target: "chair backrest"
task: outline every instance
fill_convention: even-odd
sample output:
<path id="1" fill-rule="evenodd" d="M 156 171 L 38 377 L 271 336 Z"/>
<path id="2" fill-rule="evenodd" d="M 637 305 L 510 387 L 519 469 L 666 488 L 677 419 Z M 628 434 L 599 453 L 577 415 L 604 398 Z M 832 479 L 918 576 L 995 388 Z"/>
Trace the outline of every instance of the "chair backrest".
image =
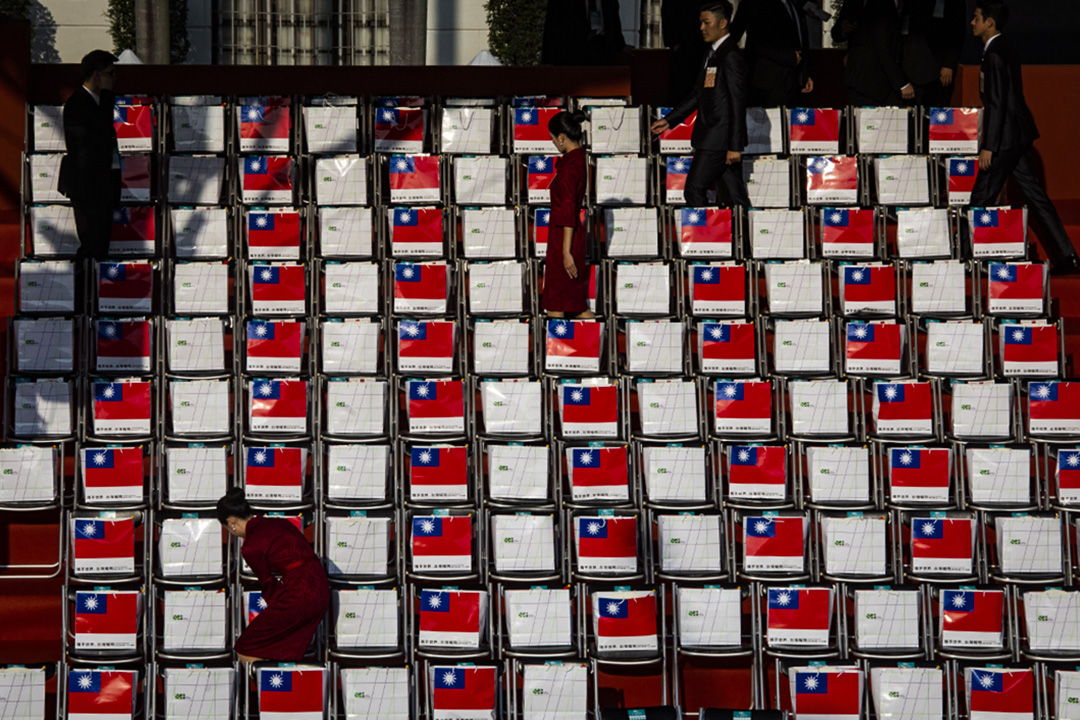
<path id="1" fill-rule="evenodd" d="M 781 720 L 786 716 L 784 712 L 777 710 L 739 710 L 715 708 L 701 708 L 699 716 L 700 720 L 734 720 L 737 716 L 741 720 L 745 719 L 752 720 Z"/>
<path id="2" fill-rule="evenodd" d="M 600 720 L 641 720 L 643 712 L 645 720 L 679 720 L 680 714 L 676 707 L 666 705 L 643 708 L 623 709 L 601 709 L 600 714 Z"/>

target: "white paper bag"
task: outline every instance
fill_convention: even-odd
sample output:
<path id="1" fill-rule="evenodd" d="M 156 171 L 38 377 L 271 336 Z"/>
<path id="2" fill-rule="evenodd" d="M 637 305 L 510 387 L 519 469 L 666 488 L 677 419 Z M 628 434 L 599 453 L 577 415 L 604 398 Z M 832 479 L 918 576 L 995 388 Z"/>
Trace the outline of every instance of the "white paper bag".
<path id="1" fill-rule="evenodd" d="M 173 578 L 205 576 L 221 576 L 223 572 L 223 545 L 220 525 L 212 518 L 168 518 L 162 521 L 158 541 L 158 560 L 162 576 Z"/>
<path id="2" fill-rule="evenodd" d="M 616 312 L 623 315 L 666 315 L 671 313 L 673 304 L 672 300 L 671 273 L 669 264 L 661 262 L 654 263 L 619 263 L 615 269 L 615 300 Z"/>
<path id="3" fill-rule="evenodd" d="M 463 256 L 468 259 L 484 259 L 513 258 L 516 253 L 516 233 L 515 224 L 516 214 L 514 208 L 496 207 L 464 208 L 460 209 L 462 246 Z"/>
<path id="4" fill-rule="evenodd" d="M 182 447 L 170 446 L 165 448 L 166 468 L 165 485 L 170 503 L 206 503 L 220 497 L 226 492 L 228 479 L 227 468 L 229 461 L 227 447 Z"/>
<path id="5" fill-rule="evenodd" d="M 1031 503 L 1031 457 L 1028 449 L 1012 448 L 981 448 L 969 447 L 966 451 L 967 474 L 969 481 L 970 501 L 977 504 L 1006 504 L 1021 505 Z"/>
<path id="6" fill-rule="evenodd" d="M 411 713 L 412 696 L 410 688 L 409 671 L 407 667 L 392 667 L 386 668 L 377 667 L 373 668 L 342 668 L 341 673 L 346 720 L 366 720 L 370 718 L 381 718 L 385 720 L 409 720 Z"/>
<path id="7" fill-rule="evenodd" d="M 180 263 L 175 265 L 172 285 L 174 294 L 173 307 L 174 312 L 181 315 L 224 314 L 229 312 L 228 280 L 231 269 L 226 261 L 219 263 Z"/>
<path id="8" fill-rule="evenodd" d="M 1080 717 L 1080 671 L 1056 670 L 1054 676 L 1054 717 L 1060 720 L 1074 720 Z"/>
<path id="9" fill-rule="evenodd" d="M 909 146 L 909 110 L 898 107 L 855 107 L 855 116 L 858 153 L 872 155 L 907 154 Z"/>
<path id="10" fill-rule="evenodd" d="M 40 153 L 57 152 L 66 152 L 66 144 L 63 123 L 63 105 L 36 105 L 33 109 L 33 141 L 34 152 Z"/>
<path id="11" fill-rule="evenodd" d="M 555 538 L 555 520 L 553 515 L 531 514 L 512 515 L 498 514 L 492 516 L 492 537 L 495 571 L 500 573 L 509 572 L 530 572 L 535 573 L 556 571 Z"/>
<path id="12" fill-rule="evenodd" d="M 1042 591 L 1023 592 L 1023 612 L 1029 645 L 1032 650 L 1057 652 L 1066 651 L 1075 651 L 1080 648 L 1080 593 L 1055 589 Z"/>
<path id="13" fill-rule="evenodd" d="M 557 664 L 523 664 L 522 669 L 522 720 L 580 720 L 588 716 L 589 687 L 587 666 L 581 663 Z"/>
<path id="14" fill-rule="evenodd" d="M 918 262 L 911 265 L 911 311 L 918 314 L 963 314 L 967 308 L 966 291 L 966 265 L 960 261 L 947 260 L 928 263 Z"/>
<path id="15" fill-rule="evenodd" d="M 177 105 L 175 97 L 171 106 L 173 148 L 175 152 L 200 152 L 219 153 L 225 150 L 224 131 L 224 106 L 220 104 L 214 105 L 195 105 L 191 106 Z"/>
<path id="16" fill-rule="evenodd" d="M 382 380 L 353 379 L 344 381 L 331 381 L 326 384 L 326 432 L 335 435 L 380 435 L 386 433 L 387 382 Z"/>
<path id="17" fill-rule="evenodd" d="M 319 207 L 318 211 L 319 227 L 319 244 L 320 254 L 324 257 L 365 257 L 373 255 L 373 209 L 363 207 Z"/>
<path id="18" fill-rule="evenodd" d="M 236 671 L 233 667 L 195 668 L 165 667 L 163 671 L 165 692 L 165 717 L 169 720 L 230 720 L 233 715 L 234 696 L 236 685 Z"/>
<path id="19" fill-rule="evenodd" d="M 866 515 L 861 517 L 840 517 L 826 516 L 821 519 L 825 560 L 825 572 L 830 575 L 863 577 L 868 576 L 882 576 L 886 574 L 886 564 L 887 524 L 885 516 Z"/>
<path id="20" fill-rule="evenodd" d="M 607 256 L 611 258 L 630 257 L 659 257 L 658 239 L 661 235 L 658 208 L 612 208 L 604 210 L 605 233 L 607 248 Z"/>
<path id="21" fill-rule="evenodd" d="M 952 244 L 948 208 L 910 208 L 897 210 L 897 250 L 900 258 L 949 258 L 952 254 Z"/>
<path id="22" fill-rule="evenodd" d="M 873 158 L 878 203 L 884 205 L 930 205 L 929 174 L 928 161 L 925 156 L 905 155 Z"/>
<path id="23" fill-rule="evenodd" d="M 48 379 L 29 382 L 16 382 L 14 390 L 14 417 L 13 434 L 20 437 L 64 435 L 72 434 L 73 427 L 72 382 L 60 379 Z"/>
<path id="24" fill-rule="evenodd" d="M 645 446 L 642 450 L 642 473 L 648 499 L 654 502 L 699 503 L 706 500 L 707 486 L 706 456 L 704 446 Z"/>
<path id="25" fill-rule="evenodd" d="M 659 568 L 666 573 L 723 573 L 724 565 L 721 520 L 719 515 L 679 514 L 675 515 L 659 515 L 658 520 L 658 540 L 660 551 Z"/>
<path id="26" fill-rule="evenodd" d="M 643 205 L 647 200 L 648 159 L 643 157 L 619 155 L 595 157 L 595 202 L 601 205 Z"/>
<path id="27" fill-rule="evenodd" d="M 0 503 L 41 503 L 50 502 L 58 497 L 59 488 L 57 464 L 58 450 L 52 447 L 28 446 L 12 448 L 0 448 L 0 475 L 6 479 L 0 485 Z"/>
<path id="28" fill-rule="evenodd" d="M 858 650 L 885 650 L 916 649 L 920 647 L 921 629 L 919 619 L 920 595 L 916 592 L 885 589 L 858 589 L 855 593 L 855 631 Z"/>
<path id="29" fill-rule="evenodd" d="M 380 311 L 381 299 L 380 266 L 376 263 L 351 262 L 345 263 L 326 262 L 324 266 L 324 286 L 323 311 L 328 314 L 376 314 Z"/>
<path id="30" fill-rule="evenodd" d="M 356 517 L 328 516 L 325 520 L 327 559 L 327 572 L 331 575 L 386 575 L 391 568 L 391 535 L 393 531 L 392 519 L 388 517 Z"/>
<path id="31" fill-rule="evenodd" d="M 590 152 L 595 155 L 614 154 L 638 154 L 641 150 L 641 125 L 642 109 L 637 107 L 596 107 L 591 108 L 588 126 Z"/>
<path id="32" fill-rule="evenodd" d="M 62 154 L 36 154 L 30 156 L 30 173 L 32 200 L 36 203 L 67 203 L 68 199 L 58 191 L 58 177 Z"/>
<path id="33" fill-rule="evenodd" d="M 952 390 L 952 433 L 958 438 L 972 439 L 977 438 L 1008 438 L 1012 431 L 1012 417 L 1013 385 L 1008 383 L 997 384 L 990 382 L 955 383 Z"/>
<path id="34" fill-rule="evenodd" d="M 189 590 L 177 591 L 169 590 L 164 593 L 163 645 L 165 650 L 178 651 L 209 650 L 224 650 L 226 646 L 226 596 L 224 590 Z"/>
<path id="35" fill-rule="evenodd" d="M 943 672 L 942 668 L 886 667 L 871 667 L 871 683 L 873 702 L 877 717 L 881 720 L 908 720 L 912 718 L 923 720 L 942 720 L 945 716 L 945 710 Z"/>
<path id="36" fill-rule="evenodd" d="M 231 435 L 232 429 L 230 382 L 214 380 L 173 380 L 169 382 L 170 394 L 171 433 L 177 435 Z"/>
<path id="37" fill-rule="evenodd" d="M 506 589 L 504 597 L 505 607 L 504 615 L 510 646 L 514 648 L 547 647 L 569 647 L 572 643 L 572 619 L 570 590 L 566 588 L 549 589 L 541 588 L 525 589 Z"/>
<path id="38" fill-rule="evenodd" d="M 219 318 L 196 318 L 189 320 L 166 320 L 166 342 L 168 366 L 171 372 L 222 372 L 225 368 L 225 350 L 224 321 Z"/>
<path id="39" fill-rule="evenodd" d="M 24 260 L 19 263 L 19 310 L 23 312 L 70 314 L 75 312 L 75 264 L 70 261 L 53 261 L 41 262 Z"/>
<path id="40" fill-rule="evenodd" d="M 679 373 L 683 370 L 686 327 L 678 320 L 650 320 L 638 322 L 627 322 L 626 327 L 626 348 L 627 368 L 630 373 Z"/>
<path id="41" fill-rule="evenodd" d="M 748 212 L 749 226 L 749 243 L 752 256 L 756 259 L 794 259 L 806 257 L 806 250 L 804 236 L 804 213 L 796 210 L 759 210 L 753 209 Z"/>
<path id="42" fill-rule="evenodd" d="M 480 156 L 478 157 L 460 157 L 454 159 L 454 202 L 460 205 L 504 205 L 507 200 L 508 159 L 497 156 Z"/>
<path id="43" fill-rule="evenodd" d="M 844 435 L 851 431 L 848 413 L 848 387 L 844 381 L 821 381 L 803 382 L 797 381 L 789 384 L 788 391 L 790 396 L 792 429 L 795 435 L 825 436 L 830 435 Z"/>
<path id="44" fill-rule="evenodd" d="M 326 445 L 326 489 L 327 499 L 353 501 L 382 501 L 388 499 L 388 484 L 390 461 L 390 448 L 386 445 L 333 445 Z"/>
<path id="45" fill-rule="evenodd" d="M 367 318 L 338 321 L 323 321 L 320 334 L 322 371 L 327 375 L 376 374 L 379 369 L 379 350 L 382 325 Z"/>
<path id="46" fill-rule="evenodd" d="M 172 221 L 173 243 L 176 257 L 186 259 L 227 258 L 229 254 L 228 210 L 225 208 L 209 207 L 201 208 L 171 208 L 170 212 Z"/>
<path id="47" fill-rule="evenodd" d="M 487 478 L 488 494 L 492 499 L 518 501 L 545 500 L 549 498 L 548 453 L 546 446 L 508 444 L 508 445 L 486 445 L 488 474 Z"/>
<path id="48" fill-rule="evenodd" d="M 441 152 L 448 154 L 465 154 L 469 153 L 482 154 L 490 153 L 492 149 L 494 110 L 490 108 L 478 107 L 444 107 L 441 111 Z"/>
<path id="49" fill-rule="evenodd" d="M 757 208 L 788 208 L 791 203 L 791 165 L 789 160 L 772 156 L 744 157 L 742 164 L 743 177 L 746 183 L 751 206 Z"/>
<path id="50" fill-rule="evenodd" d="M 678 435 L 698 435 L 700 431 L 697 387 L 693 380 L 670 379 L 663 379 L 653 382 L 638 381 L 637 389 L 641 435 L 658 437 Z"/>
<path id="51" fill-rule="evenodd" d="M 331 594 L 333 616 L 335 620 L 334 641 L 339 648 L 397 648 L 400 644 L 400 629 L 403 610 L 399 606 L 397 590 L 391 589 L 361 588 L 334 590 Z"/>
<path id="52" fill-rule="evenodd" d="M 977 375 L 985 373 L 984 348 L 985 344 L 984 327 L 981 322 L 969 321 L 928 323 L 926 327 L 927 337 L 925 347 L 925 359 L 927 372 L 944 375 Z"/>
<path id="53" fill-rule="evenodd" d="M 181 156 L 175 155 L 168 158 L 168 186 L 167 195 L 169 203 L 175 205 L 216 205 L 221 202 L 225 173 L 225 158 L 209 155 Z"/>
<path id="54" fill-rule="evenodd" d="M 477 321 L 472 331 L 472 353 L 473 371 L 479 375 L 493 374 L 498 375 L 528 375 L 530 366 L 530 328 L 528 323 L 517 320 L 496 321 Z"/>
<path id="55" fill-rule="evenodd" d="M 819 314 L 823 312 L 823 268 L 821 263 L 803 260 L 791 262 L 765 264 L 766 293 L 769 311 L 774 314 Z"/>
<path id="56" fill-rule="evenodd" d="M 368 159 L 355 155 L 339 155 L 316 158 L 313 183 L 317 206 L 345 206 L 367 204 L 369 195 L 367 175 Z"/>
<path id="57" fill-rule="evenodd" d="M 526 265 L 522 262 L 514 261 L 498 261 L 494 262 L 471 262 L 467 265 L 469 313 L 477 315 L 492 315 L 521 314 L 525 311 L 524 297 Z"/>
<path id="58" fill-rule="evenodd" d="M 35 205 L 29 208 L 29 217 L 32 234 L 32 252 L 35 257 L 66 256 L 76 255 L 80 245 L 76 229 L 73 207 L 57 205 L 51 206 Z"/>
<path id="59" fill-rule="evenodd" d="M 811 501 L 818 503 L 838 502 L 843 503 L 861 503 L 870 500 L 870 465 L 868 453 L 865 447 L 833 447 L 809 446 L 806 451 Z"/>
<path id="60" fill-rule="evenodd" d="M 784 127 L 780 108 L 762 108 L 752 107 L 746 109 L 746 121 L 748 136 L 748 144 L 743 150 L 743 155 L 777 154 L 784 153 Z"/>
<path id="61" fill-rule="evenodd" d="M 1058 574 L 1062 572 L 1062 525 L 1060 517 L 1056 516 L 1038 516 L 996 517 L 996 539 L 1001 572 L 1005 574 Z"/>
<path id="62" fill-rule="evenodd" d="M 543 434 L 542 412 L 543 392 L 540 382 L 523 379 L 516 380 L 484 381 L 480 383 L 480 390 L 485 434 L 498 435 L 515 435 L 538 436 Z"/>
<path id="63" fill-rule="evenodd" d="M 51 373 L 71 373 L 74 368 L 74 320 L 64 318 L 20 318 L 13 320 L 15 336 L 16 364 L 17 370 L 22 373 L 46 372 Z"/>
<path id="64" fill-rule="evenodd" d="M 313 106 L 303 108 L 305 135 L 308 152 L 312 154 L 357 153 L 358 141 L 358 126 L 357 107 L 354 100 L 353 104 Z"/>
<path id="65" fill-rule="evenodd" d="M 774 327 L 773 355 L 775 370 L 781 373 L 830 373 L 832 366 L 832 343 L 831 326 L 828 320 L 776 320 Z"/>
<path id="66" fill-rule="evenodd" d="M 700 588 L 676 586 L 678 614 L 674 621 L 678 623 L 678 636 L 680 645 L 684 647 L 730 647 L 742 645 L 742 598 L 739 588 L 728 588 L 710 587 Z"/>

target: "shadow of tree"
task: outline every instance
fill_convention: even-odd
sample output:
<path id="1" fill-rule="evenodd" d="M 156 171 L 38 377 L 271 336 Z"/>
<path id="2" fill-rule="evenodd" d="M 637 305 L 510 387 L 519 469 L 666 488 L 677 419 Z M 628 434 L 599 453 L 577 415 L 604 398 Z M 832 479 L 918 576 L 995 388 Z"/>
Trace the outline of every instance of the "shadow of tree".
<path id="1" fill-rule="evenodd" d="M 56 47 L 56 21 L 51 11 L 38 0 L 33 0 L 30 9 L 30 20 L 34 29 L 31 50 L 31 62 L 36 63 L 59 63 L 61 59 Z"/>

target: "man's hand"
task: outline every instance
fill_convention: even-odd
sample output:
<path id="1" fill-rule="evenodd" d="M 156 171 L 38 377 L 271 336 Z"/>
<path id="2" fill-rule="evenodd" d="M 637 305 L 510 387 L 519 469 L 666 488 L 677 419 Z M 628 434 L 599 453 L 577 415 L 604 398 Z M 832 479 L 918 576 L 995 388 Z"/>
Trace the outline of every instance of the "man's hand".
<path id="1" fill-rule="evenodd" d="M 954 72 L 952 68 L 946 67 L 941 67 L 939 76 L 942 87 L 949 87 L 952 85 Z"/>
<path id="2" fill-rule="evenodd" d="M 992 152 L 988 150 L 984 149 L 979 151 L 979 166 L 980 170 L 985 171 L 990 169 L 992 161 Z"/>
<path id="3" fill-rule="evenodd" d="M 564 252 L 564 268 L 570 278 L 575 279 L 577 278 L 578 274 L 575 262 L 572 254 L 568 252 Z"/>
<path id="4" fill-rule="evenodd" d="M 670 129 L 669 123 L 665 119 L 661 119 L 656 121 L 652 124 L 650 128 L 652 133 L 656 135 L 660 134 Z"/>
<path id="5" fill-rule="evenodd" d="M 901 88 L 901 92 L 902 98 L 906 100 L 912 100 L 915 96 L 915 90 L 912 84 L 908 83 L 903 87 Z"/>
<path id="6" fill-rule="evenodd" d="M 814 84 L 812 78 L 808 78 L 806 83 L 800 92 L 804 93 L 811 93 L 814 88 Z"/>
<path id="7" fill-rule="evenodd" d="M 727 151 L 726 156 L 726 163 L 729 165 L 741 162 L 741 153 L 734 151 Z"/>

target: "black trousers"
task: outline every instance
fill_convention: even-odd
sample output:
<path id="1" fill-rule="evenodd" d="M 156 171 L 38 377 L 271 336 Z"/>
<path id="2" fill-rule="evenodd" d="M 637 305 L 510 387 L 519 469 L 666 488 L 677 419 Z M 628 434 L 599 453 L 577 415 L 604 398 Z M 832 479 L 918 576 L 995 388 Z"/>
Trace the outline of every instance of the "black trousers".
<path id="1" fill-rule="evenodd" d="M 72 201 L 76 226 L 76 230 L 80 241 L 80 247 L 78 253 L 79 259 L 87 259 L 104 260 L 108 255 L 114 208 L 111 202 L 104 201 Z"/>
<path id="2" fill-rule="evenodd" d="M 728 206 L 749 206 L 749 201 L 746 184 L 742 172 L 741 162 L 728 165 L 726 161 L 727 151 L 707 150 L 695 150 L 684 188 L 684 196 L 687 207 L 703 207 L 707 205 L 707 190 L 715 181 L 718 187 L 720 204 Z"/>
<path id="3" fill-rule="evenodd" d="M 1029 217 L 1051 262 L 1055 264 L 1077 255 L 1076 251 L 1053 204 L 1039 180 L 1030 143 L 993 153 L 990 170 L 979 172 L 971 194 L 970 207 L 983 207 L 995 204 L 1010 175 L 1016 182 L 1024 196 L 1029 212 Z"/>
<path id="4" fill-rule="evenodd" d="M 884 99 L 873 98 L 850 86 L 846 86 L 846 89 L 849 105 L 860 107 L 873 107 L 896 106 L 902 105 L 900 91 L 890 91 L 888 96 Z"/>

